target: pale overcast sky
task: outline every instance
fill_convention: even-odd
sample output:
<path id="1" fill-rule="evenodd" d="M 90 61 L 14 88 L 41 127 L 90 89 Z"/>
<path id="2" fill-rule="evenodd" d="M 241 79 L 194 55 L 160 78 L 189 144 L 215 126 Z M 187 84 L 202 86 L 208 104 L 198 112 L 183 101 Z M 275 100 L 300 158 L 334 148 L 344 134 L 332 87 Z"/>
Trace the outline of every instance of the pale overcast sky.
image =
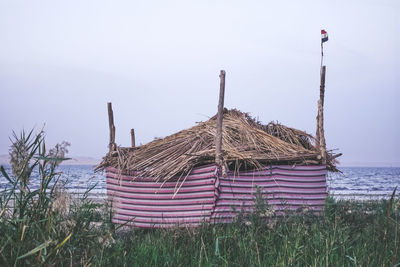
<path id="1" fill-rule="evenodd" d="M 231 0 L 187 1 L 36 1 L 0 0 L 0 154 L 7 154 L 12 130 L 39 129 L 45 124 L 48 146 L 66 140 L 72 144 L 69 155 L 100 157 L 107 152 L 108 136 L 107 101 L 113 102 L 117 144 L 130 146 L 130 129 L 135 128 L 138 143 L 144 144 L 156 137 L 163 137 L 207 119 L 217 112 L 220 68 L 227 71 L 225 106 L 249 112 L 264 123 L 274 120 L 314 134 L 319 93 L 320 49 L 320 29 L 327 29 L 329 40 L 325 45 L 326 83 L 325 122 L 327 146 L 344 154 L 341 160 L 344 165 L 364 164 L 393 166 L 400 165 L 400 87 L 399 70 L 400 0 L 280 1 L 235 1 Z"/>

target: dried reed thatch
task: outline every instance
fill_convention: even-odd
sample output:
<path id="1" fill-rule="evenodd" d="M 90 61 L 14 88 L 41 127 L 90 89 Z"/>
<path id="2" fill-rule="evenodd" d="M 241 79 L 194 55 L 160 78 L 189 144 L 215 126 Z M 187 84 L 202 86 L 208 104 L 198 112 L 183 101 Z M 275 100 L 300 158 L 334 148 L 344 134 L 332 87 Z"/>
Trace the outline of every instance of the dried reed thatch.
<path id="1" fill-rule="evenodd" d="M 266 164 L 320 164 L 321 156 L 314 146 L 314 138 L 305 132 L 284 126 L 277 123 L 271 123 L 263 125 L 246 114 L 235 109 L 229 110 L 225 109 L 223 117 L 223 146 L 222 144 L 224 162 L 229 169 L 258 168 Z M 205 122 L 201 122 L 192 128 L 186 129 L 162 139 L 157 139 L 144 145 L 133 148 L 125 148 L 119 147 L 114 151 L 108 154 L 96 168 L 99 171 L 111 165 L 124 171 L 135 171 L 138 177 L 152 177 L 157 181 L 166 181 L 177 175 L 184 176 L 190 172 L 194 166 L 215 162 L 216 115 Z M 335 162 L 329 153 L 327 161 L 329 168 L 334 169 Z"/>

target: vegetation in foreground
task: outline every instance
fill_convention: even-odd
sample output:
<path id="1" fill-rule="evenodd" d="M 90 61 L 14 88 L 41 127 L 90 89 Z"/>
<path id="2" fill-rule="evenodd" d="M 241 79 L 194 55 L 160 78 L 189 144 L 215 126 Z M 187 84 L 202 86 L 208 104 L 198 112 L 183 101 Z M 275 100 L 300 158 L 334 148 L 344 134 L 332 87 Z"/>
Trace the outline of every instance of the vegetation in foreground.
<path id="1" fill-rule="evenodd" d="M 398 235 L 400 219 L 400 201 L 395 199 L 370 202 L 338 201 L 328 199 L 324 213 L 318 217 L 309 212 L 301 216 L 291 215 L 277 219 L 264 217 L 267 204 L 259 199 L 254 214 L 246 217 L 239 216 L 236 223 L 224 225 L 203 225 L 197 228 L 156 229 L 132 229 L 123 231 L 111 223 L 110 209 L 104 204 L 97 204 L 88 199 L 86 194 L 75 200 L 71 200 L 60 184 L 57 166 L 67 152 L 65 142 L 46 152 L 43 133 L 33 136 L 32 132 L 28 134 L 23 133 L 15 139 L 11 148 L 13 175 L 9 174 L 1 167 L 2 175 L 0 179 L 6 179 L 9 183 L 8 188 L 0 192 L 0 266 L 55 266 L 247 266 L 400 266 L 400 243 Z M 42 182 L 40 189 L 30 190 L 29 183 L 31 172 L 36 169 Z"/>

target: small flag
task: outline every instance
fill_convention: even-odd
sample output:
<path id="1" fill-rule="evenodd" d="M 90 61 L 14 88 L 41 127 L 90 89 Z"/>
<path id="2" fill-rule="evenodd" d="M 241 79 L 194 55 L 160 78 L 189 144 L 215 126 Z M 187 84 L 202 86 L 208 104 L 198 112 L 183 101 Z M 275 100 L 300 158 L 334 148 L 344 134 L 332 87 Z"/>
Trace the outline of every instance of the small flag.
<path id="1" fill-rule="evenodd" d="M 328 35 L 326 31 L 325 30 L 321 30 L 321 43 L 323 43 L 327 41 L 328 41 Z"/>

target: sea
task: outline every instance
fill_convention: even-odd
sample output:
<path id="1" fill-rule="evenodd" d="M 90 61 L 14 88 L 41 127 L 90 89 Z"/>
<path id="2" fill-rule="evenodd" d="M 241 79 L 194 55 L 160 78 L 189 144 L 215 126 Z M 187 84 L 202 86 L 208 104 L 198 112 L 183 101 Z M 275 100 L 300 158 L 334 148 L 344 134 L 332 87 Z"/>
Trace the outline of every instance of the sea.
<path id="1" fill-rule="evenodd" d="M 328 173 L 327 179 L 328 191 L 329 195 L 336 199 L 371 200 L 390 198 L 395 188 L 399 186 L 396 192 L 396 197 L 400 197 L 400 167 L 339 167 L 340 172 L 334 173 Z M 105 172 L 93 172 L 93 166 L 81 165 L 60 165 L 57 170 L 60 174 L 58 185 L 65 190 L 77 196 L 87 194 L 93 198 L 101 199 L 106 197 L 106 191 Z M 40 187 L 37 170 L 34 170 L 30 183 L 31 191 Z M 0 172 L 0 191 L 10 188 L 10 184 Z M 5 164 L 4 168 L 7 173 L 11 174 L 11 167 Z"/>

